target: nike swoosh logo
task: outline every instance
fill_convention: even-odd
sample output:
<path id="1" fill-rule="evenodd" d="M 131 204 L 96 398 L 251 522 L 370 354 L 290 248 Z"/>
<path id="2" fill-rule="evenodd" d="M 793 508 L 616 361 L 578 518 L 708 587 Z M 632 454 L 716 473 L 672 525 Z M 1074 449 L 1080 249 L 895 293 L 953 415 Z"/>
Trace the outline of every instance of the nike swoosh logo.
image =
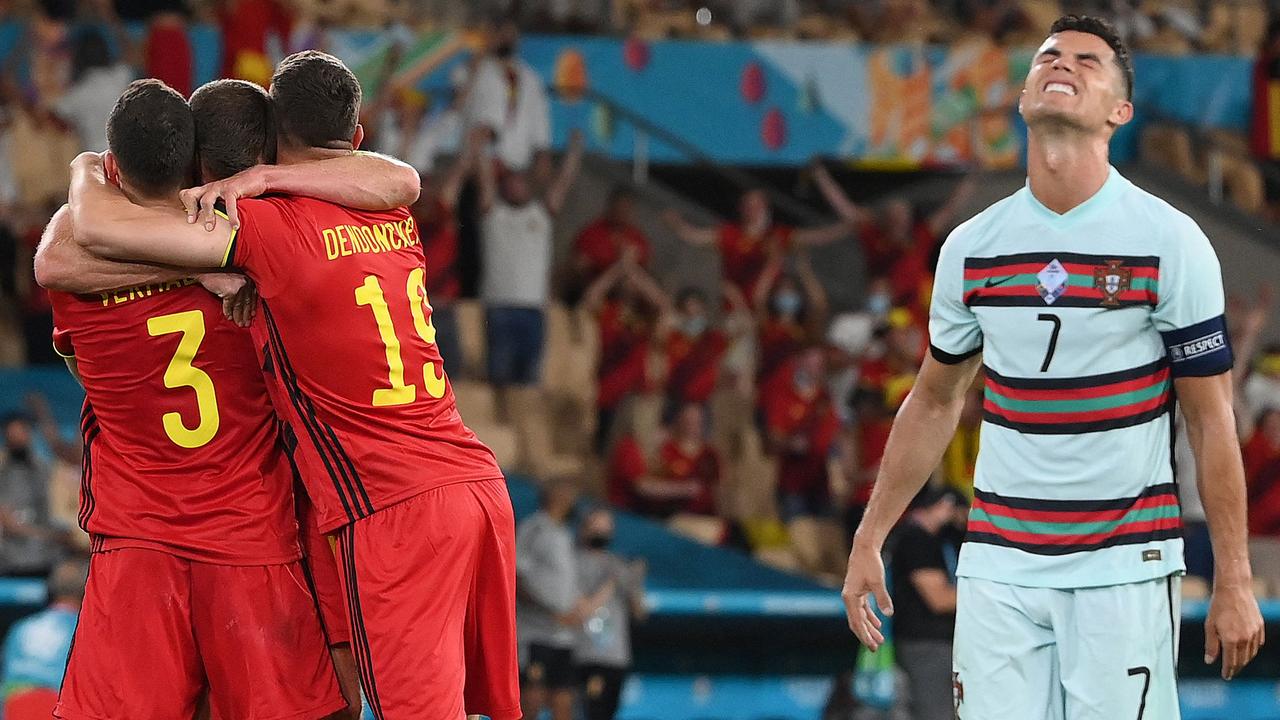
<path id="1" fill-rule="evenodd" d="M 984 285 L 985 288 L 990 288 L 998 286 L 1008 282 L 1013 279 L 1017 275 L 1012 275 L 1001 279 L 994 282 L 992 278 L 987 278 Z"/>

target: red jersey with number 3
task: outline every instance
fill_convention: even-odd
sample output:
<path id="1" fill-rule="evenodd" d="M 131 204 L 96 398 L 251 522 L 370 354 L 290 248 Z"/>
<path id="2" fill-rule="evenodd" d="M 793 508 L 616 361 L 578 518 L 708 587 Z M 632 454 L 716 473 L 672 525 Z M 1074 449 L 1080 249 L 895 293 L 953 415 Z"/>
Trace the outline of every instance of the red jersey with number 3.
<path id="1" fill-rule="evenodd" d="M 292 491 L 293 475 L 278 440 L 278 427 L 248 333 L 224 318 L 220 300 L 188 280 L 91 295 L 51 294 L 55 319 L 54 346 L 65 356 L 74 356 L 87 394 L 81 424 L 85 443 L 79 524 L 93 536 L 94 550 L 130 547 L 157 549 L 202 562 L 248 565 L 288 563 L 300 557 Z"/>
<path id="2" fill-rule="evenodd" d="M 240 202 L 241 226 L 228 247 L 228 262 L 246 271 L 257 283 L 261 299 L 253 327 L 254 339 L 278 409 L 292 428 L 294 453 L 325 532 L 425 491 L 448 484 L 503 478 L 492 452 L 463 424 L 436 345 L 419 232 L 409 211 L 365 212 L 303 197 L 270 197 Z"/>

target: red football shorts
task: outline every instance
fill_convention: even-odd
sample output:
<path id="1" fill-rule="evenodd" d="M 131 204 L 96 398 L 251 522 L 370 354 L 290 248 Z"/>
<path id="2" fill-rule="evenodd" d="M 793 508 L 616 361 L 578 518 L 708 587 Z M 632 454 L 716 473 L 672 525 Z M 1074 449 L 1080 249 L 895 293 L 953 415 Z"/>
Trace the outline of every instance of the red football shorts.
<path id="1" fill-rule="evenodd" d="M 55 716 L 67 720 L 170 720 L 193 717 L 198 697 L 208 688 L 213 715 L 226 720 L 314 720 L 347 707 L 338 687 L 315 607 L 299 563 L 261 566 L 230 566 L 190 561 L 159 550 L 125 548 L 96 553 L 91 558 L 89 580 Z"/>
<path id="2" fill-rule="evenodd" d="M 515 549 L 513 512 L 504 480 L 456 483 L 432 489 L 345 526 L 338 533 L 338 553 L 351 619 L 353 651 L 361 670 L 361 681 L 365 696 L 378 720 L 462 720 L 466 714 L 486 714 L 494 720 L 519 720 L 520 712 L 515 624 Z"/>

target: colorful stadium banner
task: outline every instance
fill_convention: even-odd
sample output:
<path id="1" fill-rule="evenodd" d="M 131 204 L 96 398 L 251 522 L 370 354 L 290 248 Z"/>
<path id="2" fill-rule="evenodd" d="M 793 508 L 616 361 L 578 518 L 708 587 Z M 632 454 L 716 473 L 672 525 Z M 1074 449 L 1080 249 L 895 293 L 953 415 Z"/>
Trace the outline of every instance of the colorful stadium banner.
<path id="1" fill-rule="evenodd" d="M 626 160 L 640 154 L 655 162 L 690 162 L 695 152 L 717 162 L 757 165 L 798 165 L 817 155 L 843 158 L 866 167 L 909 168 L 963 164 L 1010 168 L 1021 160 L 1023 132 L 1014 108 L 1033 49 L 1005 49 L 985 39 L 966 40 L 951 46 L 879 46 L 851 43 L 773 41 L 716 43 L 560 36 L 525 36 L 519 54 L 556 89 L 551 101 L 554 142 L 560 146 L 574 127 L 586 130 L 590 150 Z M 1113 140 L 1113 156 L 1122 163 L 1135 152 L 1138 125 L 1163 116 L 1202 127 L 1246 131 L 1250 114 L 1251 58 L 1203 55 L 1179 57 L 1137 55 L 1136 120 Z M 326 31 L 306 40 L 344 58 L 365 84 L 366 97 L 373 97 L 383 79 L 414 79 L 424 91 L 446 91 L 451 73 L 480 42 L 464 33 L 444 31 L 416 34 L 402 27 L 384 31 Z M 221 65 L 220 35 L 215 27 L 192 26 L 196 84 L 210 80 Z M 0 57 L 20 46 L 22 25 L 0 22 Z M 680 140 L 680 150 L 654 136 L 654 130 Z"/>

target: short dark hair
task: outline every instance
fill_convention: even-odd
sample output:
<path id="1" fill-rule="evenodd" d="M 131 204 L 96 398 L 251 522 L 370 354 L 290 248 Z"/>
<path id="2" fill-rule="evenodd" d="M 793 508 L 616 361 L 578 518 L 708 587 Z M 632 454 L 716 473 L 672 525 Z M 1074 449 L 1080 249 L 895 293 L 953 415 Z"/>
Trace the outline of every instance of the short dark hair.
<path id="1" fill-rule="evenodd" d="M 357 126 L 362 93 L 360 85 L 354 74 L 337 57 L 314 50 L 307 50 L 288 56 L 279 64 L 272 79 L 270 94 L 274 102 L 279 135 L 293 144 L 304 147 L 323 147 L 340 148 L 350 142 Z"/>
<path id="2" fill-rule="evenodd" d="M 122 174 L 130 184 L 149 196 L 156 197 L 176 191 L 192 179 L 192 168 L 195 155 L 195 131 L 191 111 L 185 99 L 173 89 L 155 78 L 133 81 L 119 97 L 107 121 L 108 146 Z"/>
<path id="3" fill-rule="evenodd" d="M 244 80 L 224 79 L 207 83 L 196 90 L 191 96 L 190 105 L 194 120 L 197 151 L 202 167 L 216 179 L 223 179 L 263 162 L 270 163 L 275 161 L 276 135 L 274 115 L 271 98 L 261 86 Z"/>
<path id="4" fill-rule="evenodd" d="M 1108 21 L 1099 17 L 1075 15 L 1064 15 L 1054 22 L 1050 29 L 1050 35 L 1068 31 L 1081 32 L 1099 37 L 1113 50 L 1115 62 L 1121 73 L 1125 83 L 1126 99 L 1132 100 L 1134 87 L 1134 71 L 1130 54 L 1127 47 L 1114 26 Z"/>

